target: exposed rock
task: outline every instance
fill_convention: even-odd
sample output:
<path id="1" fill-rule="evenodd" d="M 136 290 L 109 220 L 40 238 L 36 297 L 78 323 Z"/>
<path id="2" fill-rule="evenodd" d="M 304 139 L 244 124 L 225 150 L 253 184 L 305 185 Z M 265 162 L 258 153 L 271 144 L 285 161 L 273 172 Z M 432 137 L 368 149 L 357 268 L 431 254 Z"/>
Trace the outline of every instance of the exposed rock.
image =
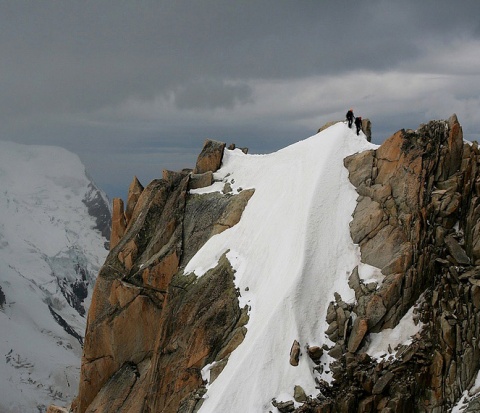
<path id="1" fill-rule="evenodd" d="M 298 341 L 296 340 L 294 340 L 290 352 L 290 364 L 293 366 L 298 366 L 299 362 L 300 352 L 300 345 Z"/>
<path id="2" fill-rule="evenodd" d="M 408 248 L 407 237 L 402 229 L 392 225 L 388 224 L 378 231 L 373 238 L 369 238 L 367 237 L 361 245 L 362 262 L 364 262 L 375 267 L 383 269 L 383 268 L 392 263 L 392 260 L 397 259 L 403 254 L 405 248 Z M 354 218 L 355 222 L 358 218 Z"/>
<path id="3" fill-rule="evenodd" d="M 193 179 L 204 184 L 212 179 L 212 171 L 220 165 L 224 144 L 207 142 L 197 165 L 209 165 L 210 170 L 195 176 L 188 169 L 178 172 L 164 171 L 163 178 L 155 180 L 142 190 L 135 178 L 129 190 L 129 220 L 126 226 L 121 199 L 114 206 L 116 237 L 109 255 L 98 276 L 89 313 L 78 397 L 73 404 L 76 413 L 109 411 L 128 412 L 163 411 L 193 412 L 199 407 L 205 390 L 200 371 L 206 364 L 215 362 L 216 368 L 212 376 L 218 375 L 226 364 L 230 354 L 245 338 L 248 315 L 245 309 L 240 309 L 233 279 L 233 270 L 225 255 L 219 261 L 218 265 L 198 280 L 195 276 L 182 273 L 182 269 L 193 255 L 210 237 L 236 224 L 254 190 L 245 190 L 236 195 L 209 194 L 201 195 L 189 195 Z"/>
<path id="4" fill-rule="evenodd" d="M 124 212 L 124 206 L 122 198 L 114 198 L 112 208 L 112 226 L 110 238 L 110 249 L 112 249 L 118 244 L 120 240 L 123 236 L 125 232 L 126 226 L 126 222 Z"/>
<path id="5" fill-rule="evenodd" d="M 294 388 L 294 394 L 293 396 L 295 401 L 299 403 L 303 403 L 307 401 L 307 396 L 304 390 L 301 386 L 297 385 Z"/>
<path id="6" fill-rule="evenodd" d="M 345 336 L 339 335 L 342 313 L 337 314 L 337 303 L 330 303 L 327 313 L 328 328 L 326 333 L 335 343 L 328 353 L 337 360 L 330 364 L 334 379 L 329 398 L 310 405 L 306 403 L 297 412 L 411 412 L 446 413 L 473 384 L 477 375 L 475 367 L 480 361 L 480 344 L 477 340 L 480 322 L 480 181 L 478 144 L 464 145 L 461 127 L 453 115 L 448 121 L 432 121 L 416 130 L 400 131 L 385 141 L 377 150 L 353 155 L 345 159 L 350 179 L 360 196 L 350 225 L 352 238 L 360 246 L 362 262 L 380 268 L 385 276 L 382 282 L 370 288 L 363 284 L 356 267 L 349 276 L 349 285 L 355 292 L 356 303 L 350 311 L 358 315 L 351 328 L 343 327 Z M 371 334 L 395 327 L 404 315 L 416 302 L 419 307 L 414 315 L 415 322 L 422 321 L 425 327 L 410 343 L 389 351 L 381 361 L 362 356 Z M 471 407 L 477 402 L 472 399 Z"/>
<path id="7" fill-rule="evenodd" d="M 211 171 L 207 171 L 207 172 L 200 174 L 191 174 L 190 176 L 190 180 L 188 185 L 188 189 L 195 189 L 207 187 L 213 184 L 213 172 Z"/>
<path id="8" fill-rule="evenodd" d="M 307 350 L 309 356 L 312 360 L 313 362 L 317 364 L 319 363 L 324 351 L 321 347 L 317 346 L 310 346 L 312 347 L 308 347 Z"/>
<path id="9" fill-rule="evenodd" d="M 183 224 L 183 234 L 185 240 L 181 265 L 186 265 L 191 258 L 209 238 L 225 230 L 234 226 L 240 219 L 244 209 L 255 190 L 245 190 L 236 195 L 224 195 L 217 193 L 210 193 L 199 195 L 190 195 L 185 206 L 185 212 Z"/>
<path id="10" fill-rule="evenodd" d="M 53 405 L 50 405 L 47 410 L 47 413 L 68 413 L 68 409 L 65 409 L 65 408 Z"/>
<path id="11" fill-rule="evenodd" d="M 4 303 L 5 305 L 6 299 L 5 295 L 1 287 L 0 285 L 0 308 L 3 308 Z"/>
<path id="12" fill-rule="evenodd" d="M 277 408 L 279 412 L 284 413 L 289 413 L 294 411 L 295 410 L 294 403 L 293 401 L 279 402 L 278 402 L 275 400 L 273 400 L 272 403 L 273 406 Z"/>
<path id="13" fill-rule="evenodd" d="M 143 411 L 143 404 L 142 402 L 135 407 L 130 405 L 128 406 L 128 410 L 125 409 L 125 401 L 132 392 L 139 376 L 138 368 L 135 365 L 127 363 L 120 368 L 106 383 L 89 406 L 85 413 L 92 413 L 125 412 L 137 412 L 139 413 Z M 131 410 L 132 406 L 135 409 Z"/>
<path id="14" fill-rule="evenodd" d="M 144 188 L 139 181 L 135 175 L 129 187 L 127 197 L 127 203 L 126 207 L 125 214 L 126 223 L 130 222 L 132 215 L 133 211 L 140 196 Z"/>
<path id="15" fill-rule="evenodd" d="M 368 329 L 368 320 L 364 318 L 360 318 L 355 319 L 348 343 L 348 352 L 355 352 L 359 348 Z"/>
<path id="16" fill-rule="evenodd" d="M 372 390 L 372 394 L 379 394 L 383 393 L 385 389 L 393 379 L 394 378 L 394 374 L 390 371 L 388 371 L 376 382 Z"/>
<path id="17" fill-rule="evenodd" d="M 195 174 L 200 174 L 204 173 L 208 171 L 215 172 L 220 168 L 223 156 L 223 154 L 226 144 L 221 142 L 216 141 L 207 139 L 204 144 L 202 151 L 199 156 L 194 171 Z"/>
<path id="18" fill-rule="evenodd" d="M 374 150 L 368 150 L 363 152 L 349 156 L 344 159 L 344 163 L 345 167 L 349 170 L 349 178 L 352 184 L 357 188 L 369 181 L 371 182 L 372 176 L 372 170 L 374 166 Z"/>
<path id="19" fill-rule="evenodd" d="M 88 188 L 89 190 L 85 197 L 82 201 L 87 207 L 89 215 L 93 216 L 95 218 L 96 224 L 95 228 L 99 230 L 105 238 L 110 239 L 111 223 L 112 217 L 108 202 L 98 189 L 93 183 L 89 183 Z"/>
<path id="20" fill-rule="evenodd" d="M 459 244 L 452 236 L 449 236 L 445 238 L 445 243 L 450 253 L 458 264 L 463 265 L 468 265 L 470 264 L 470 260 L 469 258 L 463 249 Z"/>
<path id="21" fill-rule="evenodd" d="M 366 236 L 372 233 L 376 229 L 382 224 L 383 227 L 388 224 L 382 208 L 379 203 L 367 197 L 363 197 L 357 205 L 354 213 L 355 219 L 350 224 L 350 231 L 353 242 L 357 244 L 364 240 Z"/>
<path id="22" fill-rule="evenodd" d="M 364 120 L 362 117 L 362 124 L 361 128 L 364 133 L 366 136 L 368 142 L 371 142 L 372 134 L 372 125 L 370 120 L 366 118 Z"/>

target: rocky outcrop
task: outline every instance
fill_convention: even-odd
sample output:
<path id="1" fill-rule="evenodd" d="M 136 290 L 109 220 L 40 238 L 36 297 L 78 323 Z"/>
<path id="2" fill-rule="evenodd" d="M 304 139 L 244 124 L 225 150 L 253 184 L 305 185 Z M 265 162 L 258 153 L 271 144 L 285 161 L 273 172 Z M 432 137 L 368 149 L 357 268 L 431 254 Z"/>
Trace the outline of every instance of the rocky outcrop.
<path id="1" fill-rule="evenodd" d="M 225 256 L 221 258 L 217 266 L 200 278 L 182 272 L 188 261 L 209 238 L 236 224 L 254 190 L 244 190 L 235 195 L 218 193 L 190 194 L 189 189 L 211 185 L 213 178 L 213 172 L 219 168 L 225 144 L 207 141 L 198 160 L 195 175 L 188 170 L 179 172 L 163 171 L 163 178 L 152 181 L 144 189 L 135 177 L 129 189 L 126 212 L 120 199 L 114 200 L 112 229 L 111 250 L 98 276 L 89 312 L 78 397 L 73 404 L 74 412 L 143 412 L 174 411 L 191 412 L 205 391 L 200 371 L 206 364 L 215 363 L 217 375 L 226 364 L 230 353 L 240 344 L 246 333 L 245 325 L 248 319 L 246 310 L 239 307 L 236 288 L 233 282 L 234 272 Z"/>
<path id="2" fill-rule="evenodd" d="M 204 144 L 203 148 L 197 160 L 196 166 L 193 172 L 196 174 L 201 174 L 208 171 L 215 172 L 220 168 L 223 156 L 224 148 L 225 150 L 226 145 L 225 143 L 212 140 L 206 140 Z"/>
<path id="3" fill-rule="evenodd" d="M 113 249 L 118 243 L 123 236 L 127 225 L 125 218 L 124 209 L 124 204 L 122 198 L 114 198 L 112 204 L 112 226 L 110 234 L 110 249 Z"/>
<path id="4" fill-rule="evenodd" d="M 297 412 L 449 412 L 465 390 L 470 389 L 476 377 L 480 360 L 480 345 L 477 333 L 480 317 L 480 262 L 478 254 L 478 230 L 480 219 L 480 175 L 478 171 L 480 156 L 477 143 L 470 145 L 463 142 L 462 130 L 455 115 L 447 121 L 433 121 L 414 131 L 398 131 L 377 149 L 353 155 L 344 161 L 359 196 L 350 227 L 352 238 L 360 247 L 362 262 L 380 268 L 384 277 L 382 282 L 365 284 L 355 267 L 348 283 L 355 292 L 356 302 L 348 305 L 338 295 L 330 305 L 327 318 L 329 328 L 326 333 L 335 344 L 327 350 L 337 360 L 330 366 L 335 380 L 332 388 L 324 387 L 318 399 L 305 404 Z M 365 352 L 368 347 L 370 334 L 395 327 L 408 310 L 416 304 L 416 319 L 424 323 L 422 331 L 414 337 L 412 344 L 390 349 L 391 355 L 379 361 L 372 360 Z"/>

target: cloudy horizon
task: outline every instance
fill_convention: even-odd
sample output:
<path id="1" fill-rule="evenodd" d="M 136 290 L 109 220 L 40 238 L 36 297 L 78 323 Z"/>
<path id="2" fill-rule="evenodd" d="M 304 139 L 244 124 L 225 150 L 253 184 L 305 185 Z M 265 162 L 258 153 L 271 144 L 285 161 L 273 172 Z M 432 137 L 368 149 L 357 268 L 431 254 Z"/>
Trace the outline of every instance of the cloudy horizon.
<path id="1" fill-rule="evenodd" d="M 378 144 L 400 128 L 413 128 L 432 119 L 444 119 L 456 112 L 467 140 L 478 139 L 480 103 L 480 2 L 473 0 L 456 1 L 450 0 L 402 1 L 383 0 L 321 2 L 271 0 L 231 2 L 215 0 L 188 1 L 71 1 L 67 2 L 20 0 L 0 3 L 0 42 L 1 52 L 0 139 L 23 143 L 61 146 L 79 155 L 93 179 L 112 197 L 125 197 L 128 185 L 135 174 L 145 186 L 152 179 L 160 177 L 162 169 L 177 170 L 193 166 L 205 139 L 210 138 L 249 147 L 251 153 L 269 153 L 312 135 L 327 121 L 343 118 L 347 109 L 352 107 L 357 115 L 370 118 L 373 124 L 373 141 Z"/>

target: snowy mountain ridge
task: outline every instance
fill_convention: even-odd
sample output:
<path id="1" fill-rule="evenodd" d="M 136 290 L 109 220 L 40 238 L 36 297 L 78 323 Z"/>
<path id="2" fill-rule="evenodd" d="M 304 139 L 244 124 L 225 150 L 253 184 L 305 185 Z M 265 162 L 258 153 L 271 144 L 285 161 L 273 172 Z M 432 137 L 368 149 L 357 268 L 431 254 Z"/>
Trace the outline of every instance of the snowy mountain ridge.
<path id="1" fill-rule="evenodd" d="M 480 348 L 479 335 L 480 301 L 480 151 L 477 143 L 464 142 L 461 127 L 455 115 L 446 120 L 432 121 L 414 130 L 400 130 L 377 147 L 339 122 L 302 141 L 269 155 L 251 155 L 220 142 L 207 140 L 193 170 L 167 171 L 144 188 L 135 178 L 130 186 L 127 201 L 114 200 L 111 250 L 98 274 L 88 318 L 78 395 L 70 407 L 73 413 L 213 413 L 222 412 L 325 413 L 424 412 L 429 413 L 476 412 L 480 403 Z"/>
<path id="2" fill-rule="evenodd" d="M 85 325 L 85 318 L 97 272 L 107 253 L 105 248 L 110 216 L 109 204 L 105 194 L 97 188 L 88 176 L 78 156 L 58 147 L 21 145 L 10 142 L 0 142 L 0 287 L 4 296 L 4 301 L 0 308 L 0 352 L 5 362 L 0 371 L 0 412 L 45 412 L 47 405 L 55 401 L 64 402 L 72 398 L 76 391 Z"/>

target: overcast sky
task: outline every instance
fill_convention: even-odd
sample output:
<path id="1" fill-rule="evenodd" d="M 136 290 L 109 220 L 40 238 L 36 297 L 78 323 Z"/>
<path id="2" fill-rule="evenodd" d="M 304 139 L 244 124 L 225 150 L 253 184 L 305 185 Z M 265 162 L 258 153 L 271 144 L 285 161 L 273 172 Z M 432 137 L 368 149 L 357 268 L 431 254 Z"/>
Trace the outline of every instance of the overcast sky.
<path id="1" fill-rule="evenodd" d="M 193 166 L 206 137 L 248 147 L 251 153 L 269 153 L 312 135 L 327 121 L 344 118 L 346 110 L 352 106 L 356 115 L 370 118 L 373 124 L 373 140 L 378 144 L 400 128 L 417 128 L 420 123 L 457 114 L 467 139 L 478 139 L 480 132 L 480 0 L 405 0 L 323 1 L 209 0 L 101 1 L 0 0 L 0 139 L 24 143 L 58 145 L 78 153 L 92 177 L 110 196 L 125 197 L 130 180 L 136 175 L 144 185 L 161 175 L 162 169 L 178 170 Z"/>

